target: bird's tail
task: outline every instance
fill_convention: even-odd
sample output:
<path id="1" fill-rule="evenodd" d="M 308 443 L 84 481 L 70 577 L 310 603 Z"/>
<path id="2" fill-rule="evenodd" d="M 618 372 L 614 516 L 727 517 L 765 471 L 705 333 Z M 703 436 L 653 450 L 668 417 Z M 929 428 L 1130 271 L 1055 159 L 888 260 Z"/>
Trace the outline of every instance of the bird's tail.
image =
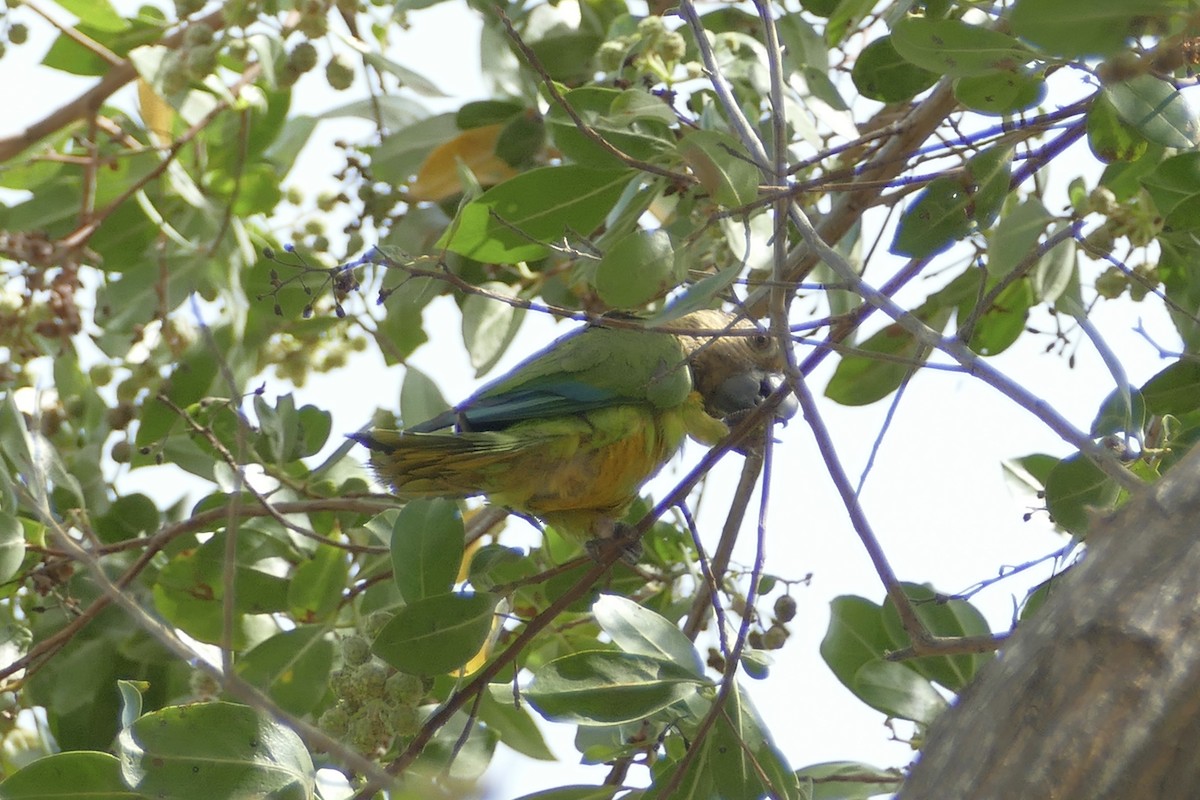
<path id="1" fill-rule="evenodd" d="M 368 432 L 350 434 L 349 438 L 367 447 L 371 452 L 371 463 L 380 479 L 391 485 L 400 497 L 408 499 L 427 497 L 461 498 L 492 493 L 498 472 L 503 471 L 517 444 L 504 434 L 491 432 L 459 434 L 431 433 L 374 429 Z"/>

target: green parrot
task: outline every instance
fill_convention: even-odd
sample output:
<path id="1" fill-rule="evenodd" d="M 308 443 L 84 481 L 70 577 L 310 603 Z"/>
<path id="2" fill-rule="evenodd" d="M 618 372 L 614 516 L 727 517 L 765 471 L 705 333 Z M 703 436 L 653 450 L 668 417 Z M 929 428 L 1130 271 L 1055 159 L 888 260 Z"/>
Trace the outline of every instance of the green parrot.
<path id="1" fill-rule="evenodd" d="M 692 312 L 671 323 L 674 329 L 754 331 L 751 335 L 717 337 L 667 334 L 649 329 L 586 327 L 568 334 L 447 412 L 403 430 L 374 430 L 349 436 L 370 449 L 373 468 L 404 499 L 486 495 L 493 504 L 540 519 L 565 534 L 596 539 L 609 538 L 647 480 L 654 476 L 681 446 L 686 434 L 711 447 L 728 433 L 727 423 L 758 406 L 778 385 L 784 360 L 776 341 L 751 323 L 716 310 Z M 796 403 L 790 395 L 775 411 L 779 419 L 794 415 Z"/>

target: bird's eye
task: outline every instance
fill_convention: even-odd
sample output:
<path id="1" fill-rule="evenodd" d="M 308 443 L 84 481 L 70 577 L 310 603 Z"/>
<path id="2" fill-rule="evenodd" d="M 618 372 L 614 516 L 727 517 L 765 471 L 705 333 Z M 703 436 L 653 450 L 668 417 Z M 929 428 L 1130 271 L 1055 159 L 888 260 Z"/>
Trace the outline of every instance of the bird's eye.
<path id="1" fill-rule="evenodd" d="M 766 334 L 760 333 L 753 336 L 750 340 L 755 350 L 764 351 L 770 348 L 772 341 L 771 337 Z"/>

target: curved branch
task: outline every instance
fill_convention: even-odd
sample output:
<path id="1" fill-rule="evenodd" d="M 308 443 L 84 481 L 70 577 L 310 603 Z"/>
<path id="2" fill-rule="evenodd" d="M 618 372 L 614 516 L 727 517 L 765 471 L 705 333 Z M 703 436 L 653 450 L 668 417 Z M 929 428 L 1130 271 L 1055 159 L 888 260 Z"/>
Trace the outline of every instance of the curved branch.
<path id="1" fill-rule="evenodd" d="M 0 138 L 0 164 L 16 156 L 40 140 L 75 122 L 95 113 L 110 96 L 137 77 L 136 69 L 130 59 L 125 59 L 111 69 L 90 89 L 26 128 L 22 133 Z M 188 30 L 193 27 L 204 26 L 214 30 L 223 28 L 225 24 L 223 11 L 217 10 L 196 20 L 172 34 L 159 40 L 158 44 L 168 47 L 175 47 L 183 42 Z"/>

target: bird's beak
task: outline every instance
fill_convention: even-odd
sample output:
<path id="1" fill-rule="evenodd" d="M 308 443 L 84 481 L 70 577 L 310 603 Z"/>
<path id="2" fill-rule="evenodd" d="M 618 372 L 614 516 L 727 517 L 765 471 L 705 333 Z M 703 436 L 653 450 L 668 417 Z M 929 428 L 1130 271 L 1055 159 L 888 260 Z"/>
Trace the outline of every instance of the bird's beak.
<path id="1" fill-rule="evenodd" d="M 757 371 L 737 373 L 723 381 L 717 388 L 710 399 L 708 406 L 709 413 L 728 422 L 734 422 L 760 405 L 783 384 L 783 377 L 776 374 Z M 775 420 L 785 423 L 798 412 L 798 403 L 794 395 L 788 393 L 775 409 Z"/>

